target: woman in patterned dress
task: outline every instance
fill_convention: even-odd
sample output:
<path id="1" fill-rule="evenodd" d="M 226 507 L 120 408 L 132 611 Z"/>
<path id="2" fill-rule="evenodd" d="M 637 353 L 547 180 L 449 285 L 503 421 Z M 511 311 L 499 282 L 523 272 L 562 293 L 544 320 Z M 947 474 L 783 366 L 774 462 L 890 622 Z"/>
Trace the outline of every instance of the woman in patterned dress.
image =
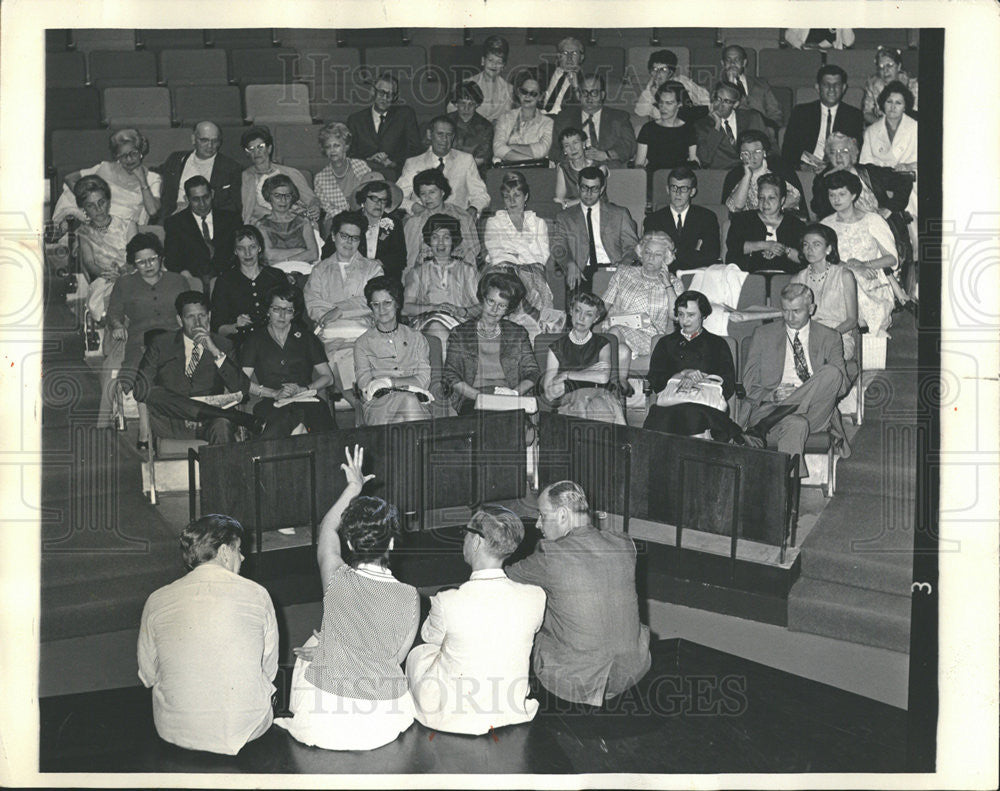
<path id="1" fill-rule="evenodd" d="M 833 229 L 820 223 L 808 225 L 802 235 L 801 246 L 802 259 L 809 265 L 793 277 L 791 282 L 806 285 L 812 290 L 816 307 L 812 319 L 842 334 L 845 360 L 853 359 L 856 352 L 853 331 L 858 325 L 858 289 L 854 274 L 840 263 L 837 234 Z"/>
<path id="2" fill-rule="evenodd" d="M 319 130 L 319 146 L 329 162 L 314 178 L 314 187 L 315 193 L 325 214 L 325 218 L 322 224 L 322 234 L 325 239 L 329 235 L 332 218 L 339 212 L 357 208 L 351 204 L 350 198 L 362 183 L 364 174 L 371 173 L 371 169 L 365 160 L 350 158 L 346 156 L 352 141 L 352 134 L 345 124 L 337 122 L 329 122 Z"/>

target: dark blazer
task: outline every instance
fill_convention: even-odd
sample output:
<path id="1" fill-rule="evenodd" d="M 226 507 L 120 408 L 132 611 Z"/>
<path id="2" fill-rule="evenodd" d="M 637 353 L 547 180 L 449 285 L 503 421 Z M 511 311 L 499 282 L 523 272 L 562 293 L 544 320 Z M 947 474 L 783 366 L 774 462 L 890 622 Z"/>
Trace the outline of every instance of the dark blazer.
<path id="1" fill-rule="evenodd" d="M 558 66 L 557 62 L 545 62 L 536 68 L 537 79 L 541 93 L 538 103 L 539 110 L 544 112 L 544 107 L 546 103 L 546 96 L 550 82 Z M 560 110 L 570 106 L 579 105 L 580 101 L 578 88 L 586 71 L 581 69 L 577 76 L 576 87 L 570 86 L 564 94 L 564 98 L 560 106 Z"/>
<path id="2" fill-rule="evenodd" d="M 241 182 L 243 167 L 219 151 L 216 155 L 209 181 L 214 192 L 213 207 L 234 212 L 238 215 L 242 214 L 241 193 Z M 154 170 L 160 174 L 162 181 L 160 219 L 165 219 L 176 212 L 177 204 L 176 200 L 184 167 L 189 157 L 193 155 L 194 151 L 177 151 L 170 154 L 164 163 Z"/>
<path id="3" fill-rule="evenodd" d="M 868 164 L 855 164 L 855 169 L 874 194 L 880 208 L 888 208 L 891 212 L 904 211 L 907 207 L 909 198 L 914 182 L 908 173 L 896 172 L 891 168 Z M 832 169 L 828 168 L 814 178 L 811 207 L 817 218 L 821 220 L 834 212 L 829 201 L 825 179 L 830 175 Z"/>
<path id="4" fill-rule="evenodd" d="M 804 263 L 797 263 L 786 256 L 781 256 L 769 259 L 759 252 L 748 254 L 743 253 L 744 243 L 750 241 L 763 241 L 766 237 L 766 228 L 756 209 L 732 214 L 726 240 L 726 263 L 735 263 L 742 270 L 752 272 L 762 269 L 779 269 L 793 274 L 804 268 Z M 798 250 L 806 225 L 792 213 L 785 212 L 776 232 L 777 242 Z"/>
<path id="5" fill-rule="evenodd" d="M 358 250 L 362 256 L 381 262 L 384 274 L 401 281 L 403 271 L 406 265 L 407 254 L 403 229 L 406 219 L 397 211 L 386 215 L 394 221 L 394 228 L 382 238 L 384 233 L 380 232 L 376 250 L 369 252 L 367 248 L 367 240 L 366 235 L 362 235 Z M 334 253 L 334 247 L 332 238 L 328 237 L 325 242 L 321 254 L 321 259 L 330 258 Z"/>
<path id="6" fill-rule="evenodd" d="M 369 161 L 373 155 L 379 152 L 385 152 L 394 163 L 397 176 L 407 158 L 422 153 L 425 147 L 420 138 L 416 115 L 412 107 L 402 105 L 391 105 L 387 111 L 385 119 L 376 135 L 371 105 L 349 116 L 346 123 L 352 135 L 352 140 L 348 154 L 351 158 L 365 159 L 372 168 L 381 172 L 382 166 Z"/>
<path id="7" fill-rule="evenodd" d="M 185 354 L 182 330 L 171 333 L 164 332 L 154 337 L 146 349 L 139 366 L 136 384 L 136 399 L 144 401 L 149 387 L 159 386 L 177 395 L 188 397 L 220 394 L 224 392 L 247 392 L 250 384 L 248 379 L 236 362 L 232 343 L 227 339 L 213 333 L 211 337 L 216 346 L 227 356 L 221 366 L 217 366 L 211 355 L 204 351 L 190 380 L 185 374 Z"/>
<path id="8" fill-rule="evenodd" d="M 442 376 L 442 381 L 454 407 L 459 410 L 466 398 L 454 390 L 454 384 L 461 381 L 471 386 L 476 379 L 479 363 L 479 343 L 476 318 L 456 326 L 449 336 L 446 360 Z M 500 343 L 499 356 L 507 387 L 514 389 L 522 380 L 530 380 L 537 383 L 540 372 L 526 329 L 503 318 L 500 323 Z"/>
<path id="9" fill-rule="evenodd" d="M 712 169 L 729 169 L 740 164 L 739 151 L 735 141 L 731 143 L 723 128 L 715 129 L 715 116 L 710 114 L 694 123 L 697 142 L 697 154 L 703 168 Z M 755 129 L 764 133 L 771 139 L 772 134 L 766 125 L 763 116 L 755 110 L 739 108 L 733 111 L 736 117 L 735 135 L 737 139 L 742 132 L 749 129 Z"/>
<path id="10" fill-rule="evenodd" d="M 782 159 L 789 168 L 795 169 L 800 165 L 801 156 L 804 151 L 812 152 L 821 129 L 821 104 L 818 99 L 812 102 L 798 105 L 793 107 L 785 133 L 782 149 Z M 833 130 L 855 138 L 860 151 L 864 127 L 862 111 L 841 101 L 833 125 Z"/>
<path id="11" fill-rule="evenodd" d="M 647 216 L 644 222 L 643 231 L 658 230 L 665 231 L 674 242 L 676 249 L 676 258 L 670 270 L 701 268 L 718 262 L 720 258 L 721 244 L 721 235 L 718 220 L 714 212 L 701 206 L 690 204 L 682 232 L 678 235 L 671 208 L 666 206 Z"/>
<path id="12" fill-rule="evenodd" d="M 665 388 L 669 379 L 687 368 L 694 368 L 707 375 L 716 375 L 722 378 L 723 397 L 728 401 L 735 391 L 736 374 L 732 353 L 725 339 L 702 329 L 698 336 L 689 341 L 678 330 L 660 338 L 652 352 L 647 377 L 653 391 L 659 393 Z"/>
<path id="13" fill-rule="evenodd" d="M 562 210 L 556 217 L 550 239 L 551 256 L 558 270 L 564 274 L 566 263 L 571 262 L 584 269 L 589 255 L 589 238 L 584 211 L 579 204 Z M 613 266 L 629 264 L 635 260 L 635 247 L 638 242 L 637 227 L 627 208 L 613 204 L 604 199 L 600 203 L 600 227 L 597 232 Z"/>
<path id="14" fill-rule="evenodd" d="M 605 163 L 610 167 L 625 167 L 627 162 L 634 158 L 637 146 L 635 132 L 627 112 L 604 106 L 601 111 L 600 125 L 597 131 L 598 139 L 593 147 L 597 149 L 615 153 L 618 159 L 610 159 Z M 570 127 L 583 128 L 583 110 L 578 104 L 563 108 L 554 120 L 552 142 L 548 156 L 551 160 L 559 162 L 563 160 L 562 146 L 559 141 L 559 135 L 565 129 Z"/>
<path id="15" fill-rule="evenodd" d="M 241 224 L 240 216 L 227 210 L 213 208 L 213 237 L 212 244 L 214 251 L 210 250 L 203 237 L 199 220 L 189 207 L 167 217 L 164 222 L 165 236 L 165 265 L 168 270 L 176 272 L 186 270 L 196 277 L 218 276 L 232 264 L 235 232 Z"/>

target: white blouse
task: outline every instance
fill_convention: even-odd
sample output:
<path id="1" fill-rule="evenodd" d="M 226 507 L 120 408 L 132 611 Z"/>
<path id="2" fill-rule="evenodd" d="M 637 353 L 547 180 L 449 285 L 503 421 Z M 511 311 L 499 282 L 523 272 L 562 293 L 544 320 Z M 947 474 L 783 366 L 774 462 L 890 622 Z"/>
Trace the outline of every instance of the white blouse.
<path id="1" fill-rule="evenodd" d="M 506 210 L 501 210 L 487 220 L 484 233 L 484 243 L 487 253 L 487 261 L 491 264 L 508 262 L 520 265 L 527 264 L 545 264 L 549 257 L 548 227 L 544 219 L 540 218 L 531 210 L 525 210 L 523 217 L 523 230 L 518 231 Z"/>

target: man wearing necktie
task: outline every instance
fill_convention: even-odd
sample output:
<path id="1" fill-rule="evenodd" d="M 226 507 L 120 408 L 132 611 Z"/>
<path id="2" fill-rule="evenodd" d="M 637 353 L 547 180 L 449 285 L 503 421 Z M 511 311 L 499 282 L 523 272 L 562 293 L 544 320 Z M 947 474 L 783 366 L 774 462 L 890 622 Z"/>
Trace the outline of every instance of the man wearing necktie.
<path id="1" fill-rule="evenodd" d="M 233 212 L 215 207 L 214 202 L 214 192 L 206 177 L 194 176 L 186 181 L 184 186 L 187 203 L 186 208 L 166 218 L 164 225 L 164 244 L 165 266 L 168 270 L 178 272 L 186 277 L 193 287 L 202 290 L 208 295 L 212 280 L 231 264 L 235 233 L 241 222 L 240 217 Z"/>
<path id="2" fill-rule="evenodd" d="M 561 162 L 564 158 L 559 135 L 567 128 L 582 129 L 585 136 L 586 158 L 610 168 L 624 168 L 635 156 L 637 146 L 634 128 L 626 112 L 605 106 L 606 84 L 602 75 L 587 75 L 582 78 L 580 85 L 581 104 L 565 107 L 557 116 L 553 125 L 552 142 L 548 155 L 551 160 Z"/>
<path id="3" fill-rule="evenodd" d="M 389 180 L 397 179 L 406 158 L 420 153 L 421 145 L 417 118 L 414 108 L 398 103 L 398 81 L 391 73 L 379 75 L 372 87 L 372 104 L 350 115 L 346 124 L 351 133 L 348 156 L 353 159 L 362 159 L 374 170 Z"/>
<path id="4" fill-rule="evenodd" d="M 847 74 L 841 67 L 830 64 L 819 68 L 815 84 L 819 96 L 818 101 L 797 105 L 793 108 L 785 134 L 782 150 L 782 159 L 790 169 L 812 170 L 817 173 L 823 170 L 826 165 L 824 160 L 826 139 L 834 132 L 839 132 L 855 139 L 860 149 L 864 126 L 862 110 L 842 102 L 842 98 L 847 89 Z"/>
<path id="5" fill-rule="evenodd" d="M 842 437 L 842 427 L 836 407 L 838 399 L 847 392 L 849 381 L 844 362 L 842 340 L 839 333 L 810 319 L 816 309 L 812 290 L 802 284 L 788 284 L 781 292 L 782 321 L 761 325 L 752 336 L 743 368 L 743 381 L 746 392 L 743 420 L 748 435 L 780 451 L 800 455 L 800 477 L 808 477 L 803 450 L 809 435 L 833 427 Z M 845 437 L 841 455 L 849 456 Z"/>
<path id="6" fill-rule="evenodd" d="M 712 94 L 711 112 L 694 123 L 698 158 L 704 168 L 728 170 L 740 164 L 737 140 L 742 130 L 757 129 L 772 139 L 763 117 L 756 110 L 739 108 L 741 94 L 736 86 L 726 81 L 715 84 Z"/>
<path id="7" fill-rule="evenodd" d="M 553 69 L 548 63 L 539 68 L 539 85 L 545 87 L 539 106 L 542 112 L 555 117 L 565 107 L 579 102 L 579 84 L 581 69 L 585 56 L 583 44 L 575 38 L 565 38 L 557 46 L 557 65 Z"/>

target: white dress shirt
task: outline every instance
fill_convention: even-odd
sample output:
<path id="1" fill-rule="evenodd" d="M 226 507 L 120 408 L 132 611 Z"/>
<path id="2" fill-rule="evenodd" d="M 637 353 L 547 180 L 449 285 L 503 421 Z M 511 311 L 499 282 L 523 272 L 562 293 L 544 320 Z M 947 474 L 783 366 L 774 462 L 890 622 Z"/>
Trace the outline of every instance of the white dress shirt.
<path id="1" fill-rule="evenodd" d="M 206 159 L 199 159 L 193 151 L 186 161 L 181 175 L 178 187 L 177 204 L 176 212 L 184 209 L 187 205 L 187 198 L 184 187 L 185 182 L 196 175 L 200 175 L 210 181 L 213 168 L 216 156 Z"/>
<path id="2" fill-rule="evenodd" d="M 452 195 L 446 200 L 464 210 L 473 205 L 480 212 L 490 205 L 490 197 L 471 154 L 452 149 L 443 157 L 444 163 L 443 173 L 452 189 Z M 418 198 L 413 192 L 413 179 L 416 174 L 424 170 L 438 168 L 440 159 L 430 148 L 424 153 L 406 160 L 400 177 L 397 183 L 404 195 L 401 205 L 408 213 Z"/>
<path id="3" fill-rule="evenodd" d="M 603 265 L 610 265 L 612 262 L 602 242 L 600 230 L 600 214 L 601 200 L 590 207 L 585 206 L 582 202 L 579 205 L 583 213 L 585 224 L 587 220 L 588 209 L 592 209 L 591 220 L 593 228 L 594 237 L 597 259 L 597 263 Z M 586 266 L 587 262 L 585 261 L 580 263 L 580 269 Z"/>
<path id="4" fill-rule="evenodd" d="M 547 106 L 550 95 L 555 88 L 563 74 L 567 76 L 551 109 L 546 113 L 553 116 L 558 114 L 562 108 L 562 103 L 565 99 L 566 93 L 570 88 L 572 84 L 570 75 L 573 72 L 567 72 L 558 66 L 555 70 L 545 91 L 539 102 L 539 107 L 544 112 L 543 108 Z M 577 85 L 581 79 L 581 73 L 576 71 Z"/>
<path id="5" fill-rule="evenodd" d="M 809 337 L 810 323 L 807 322 L 805 326 L 797 331 L 786 326 L 787 343 L 782 380 L 782 384 L 791 385 L 798 387 L 803 383 L 796 372 L 793 351 L 793 341 L 797 332 L 803 350 L 806 366 L 811 376 L 813 372 L 809 356 Z"/>
<path id="6" fill-rule="evenodd" d="M 834 132 L 834 127 L 839 107 L 839 103 L 832 107 L 828 107 L 820 103 L 820 120 L 817 140 L 812 153 L 816 157 L 822 161 L 825 157 L 827 113 L 830 112 L 830 133 Z"/>

